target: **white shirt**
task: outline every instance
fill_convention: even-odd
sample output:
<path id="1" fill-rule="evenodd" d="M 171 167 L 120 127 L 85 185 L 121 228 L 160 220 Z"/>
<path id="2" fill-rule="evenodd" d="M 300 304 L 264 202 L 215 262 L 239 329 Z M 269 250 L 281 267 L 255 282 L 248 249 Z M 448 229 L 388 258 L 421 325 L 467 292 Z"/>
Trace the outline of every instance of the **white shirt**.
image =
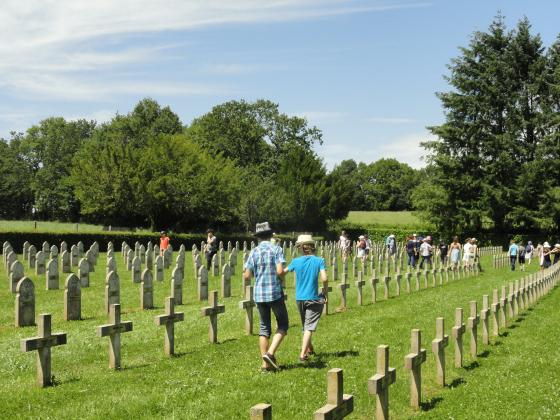
<path id="1" fill-rule="evenodd" d="M 429 243 L 425 242 L 423 242 L 420 247 L 421 255 L 425 257 L 428 256 L 430 256 L 432 248 L 432 247 Z"/>

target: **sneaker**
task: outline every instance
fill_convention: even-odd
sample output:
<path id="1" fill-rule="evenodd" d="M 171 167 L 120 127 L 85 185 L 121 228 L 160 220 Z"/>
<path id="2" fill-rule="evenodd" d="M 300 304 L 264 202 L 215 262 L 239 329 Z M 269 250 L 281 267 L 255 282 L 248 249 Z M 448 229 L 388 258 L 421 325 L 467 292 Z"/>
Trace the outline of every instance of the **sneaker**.
<path id="1" fill-rule="evenodd" d="M 276 370 L 279 370 L 280 368 L 278 364 L 277 363 L 275 356 L 268 354 L 270 353 L 265 353 L 261 358 Z"/>

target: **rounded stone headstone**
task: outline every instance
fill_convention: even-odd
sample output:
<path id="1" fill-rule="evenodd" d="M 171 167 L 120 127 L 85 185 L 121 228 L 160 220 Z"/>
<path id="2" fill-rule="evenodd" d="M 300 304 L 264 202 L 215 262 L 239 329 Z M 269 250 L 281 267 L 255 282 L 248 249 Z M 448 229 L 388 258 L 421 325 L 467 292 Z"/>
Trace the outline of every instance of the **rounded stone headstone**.
<path id="1" fill-rule="evenodd" d="M 23 264 L 19 261 L 15 260 L 12 264 L 10 268 L 10 290 L 12 293 L 16 293 L 16 290 L 18 282 L 24 277 L 24 269 Z"/>
<path id="2" fill-rule="evenodd" d="M 16 287 L 15 314 L 15 327 L 31 326 L 35 325 L 35 289 L 33 281 L 27 277 L 23 277 L 18 283 Z"/>
<path id="3" fill-rule="evenodd" d="M 65 283 L 64 302 L 64 320 L 81 320 L 81 294 L 80 279 L 74 274 L 70 274 L 67 278 Z"/>
<path id="4" fill-rule="evenodd" d="M 115 304 L 120 304 L 120 283 L 119 278 L 116 272 L 111 272 L 106 276 L 105 297 L 105 308 L 107 313 L 109 313 L 110 305 Z"/>
<path id="5" fill-rule="evenodd" d="M 59 284 L 58 261 L 55 259 L 50 259 L 46 266 L 46 290 L 52 290 L 59 289 Z"/>
<path id="6" fill-rule="evenodd" d="M 140 295 L 141 301 L 141 309 L 149 309 L 153 308 L 153 277 L 151 271 L 146 269 L 142 272 L 141 279 L 141 297 Z"/>

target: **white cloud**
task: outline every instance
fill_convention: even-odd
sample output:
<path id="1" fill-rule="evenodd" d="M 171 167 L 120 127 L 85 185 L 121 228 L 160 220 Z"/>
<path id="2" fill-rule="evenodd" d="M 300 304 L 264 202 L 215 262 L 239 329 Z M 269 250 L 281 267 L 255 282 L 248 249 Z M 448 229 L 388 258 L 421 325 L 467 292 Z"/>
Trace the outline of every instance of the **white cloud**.
<path id="1" fill-rule="evenodd" d="M 162 45 L 139 47 L 122 47 L 125 38 L 165 31 L 181 31 L 226 24 L 275 22 L 316 18 L 343 14 L 395 10 L 407 8 L 426 7 L 427 3 L 410 2 L 394 3 L 373 2 L 362 0 L 272 0 L 268 1 L 252 0 L 163 0 L 159 1 L 149 0 L 4 0 L 0 9 L 0 56 L 4 57 L 0 64 L 0 85 L 15 95 L 28 94 L 50 98 L 98 100 L 115 93 L 134 93 L 137 97 L 155 93 L 170 94 L 205 94 L 224 93 L 220 88 L 191 83 L 182 85 L 145 83 L 145 76 L 137 75 L 136 82 L 123 82 L 124 76 L 114 70 L 137 62 L 159 62 L 171 46 Z M 214 72 L 224 74 L 236 74 L 253 70 L 249 66 L 228 63 L 214 67 Z M 110 72 L 111 78 L 104 72 Z"/>
<path id="2" fill-rule="evenodd" d="M 358 142 L 354 144 L 332 143 L 325 141 L 325 145 L 317 147 L 317 153 L 323 158 L 327 168 L 331 169 L 343 160 L 353 159 L 357 162 L 371 163 L 382 158 L 394 158 L 401 162 L 407 163 L 414 168 L 420 168 L 426 166 L 423 157 L 426 154 L 425 149 L 420 146 L 421 142 L 433 139 L 433 136 L 427 132 L 422 132 L 418 133 L 412 133 L 384 141 Z"/>

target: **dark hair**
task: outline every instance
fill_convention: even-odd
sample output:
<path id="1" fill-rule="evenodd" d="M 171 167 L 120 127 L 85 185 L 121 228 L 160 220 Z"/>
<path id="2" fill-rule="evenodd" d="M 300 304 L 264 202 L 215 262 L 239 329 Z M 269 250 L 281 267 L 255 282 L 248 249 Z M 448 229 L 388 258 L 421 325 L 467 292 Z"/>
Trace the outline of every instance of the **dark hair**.
<path id="1" fill-rule="evenodd" d="M 214 229 L 210 228 L 208 228 L 206 232 L 207 233 L 214 233 Z"/>
<path id="2" fill-rule="evenodd" d="M 302 247 L 302 251 L 304 255 L 309 255 L 315 253 L 315 245 L 313 244 L 304 244 L 300 247 Z"/>

